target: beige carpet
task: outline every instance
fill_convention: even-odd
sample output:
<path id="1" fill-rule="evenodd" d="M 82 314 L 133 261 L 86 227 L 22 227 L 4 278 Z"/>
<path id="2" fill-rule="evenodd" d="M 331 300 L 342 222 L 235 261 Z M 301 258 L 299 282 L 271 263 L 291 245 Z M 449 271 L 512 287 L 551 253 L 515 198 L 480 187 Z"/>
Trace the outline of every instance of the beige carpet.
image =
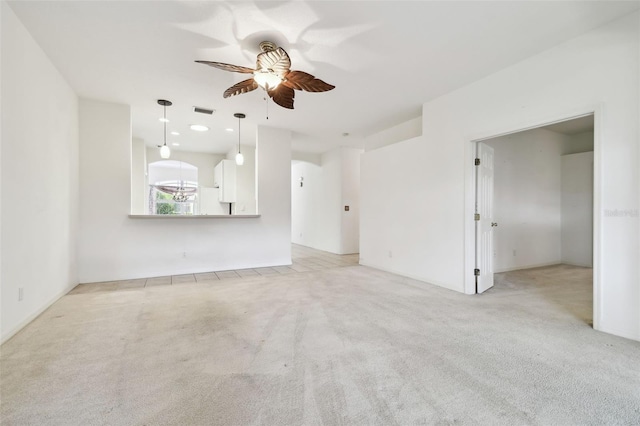
<path id="1" fill-rule="evenodd" d="M 365 267 L 351 266 L 326 270 L 151 287 L 83 287 L 66 296 L 1 348 L 1 425 L 254 425 L 376 424 L 383 425 L 432 424 L 640 424 L 640 343 L 596 332 L 589 325 L 591 296 L 590 269 L 561 266 L 497 275 L 496 288 L 480 296 L 467 296 Z"/>

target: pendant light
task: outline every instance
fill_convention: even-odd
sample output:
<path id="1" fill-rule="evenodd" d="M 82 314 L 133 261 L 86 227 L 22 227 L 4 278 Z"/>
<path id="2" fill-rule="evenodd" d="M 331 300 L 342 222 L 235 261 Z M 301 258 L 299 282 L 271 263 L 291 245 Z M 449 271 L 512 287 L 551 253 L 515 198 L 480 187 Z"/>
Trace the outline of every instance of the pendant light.
<path id="1" fill-rule="evenodd" d="M 235 158 L 236 162 L 237 165 L 241 166 L 244 162 L 244 158 L 241 152 L 240 145 L 240 120 L 245 118 L 246 116 L 245 114 L 241 113 L 236 113 L 235 112 L 234 117 L 238 118 L 238 153 L 237 153 Z"/>
<path id="2" fill-rule="evenodd" d="M 163 118 L 162 120 L 164 128 L 164 143 L 160 148 L 160 154 L 161 158 L 166 159 L 170 158 L 170 149 L 166 143 L 166 124 L 168 120 L 166 118 L 166 107 L 172 105 L 171 101 L 161 99 L 157 101 L 158 104 L 163 106 Z"/>

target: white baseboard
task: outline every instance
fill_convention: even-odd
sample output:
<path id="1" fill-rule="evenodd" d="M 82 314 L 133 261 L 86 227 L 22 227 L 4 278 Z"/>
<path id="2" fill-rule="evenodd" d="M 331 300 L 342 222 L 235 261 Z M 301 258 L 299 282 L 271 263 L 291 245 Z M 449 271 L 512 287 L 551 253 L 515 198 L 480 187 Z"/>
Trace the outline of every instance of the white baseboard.
<path id="1" fill-rule="evenodd" d="M 588 268 L 593 268 L 593 265 L 591 264 L 585 264 L 569 262 L 564 262 L 563 260 L 562 264 L 573 266 Z"/>
<path id="2" fill-rule="evenodd" d="M 562 264 L 562 262 L 558 261 L 554 262 L 537 264 L 525 265 L 508 268 L 506 268 L 494 269 L 494 273 L 498 273 L 514 271 L 519 270 L 530 269 L 542 267 L 553 266 Z"/>
<path id="3" fill-rule="evenodd" d="M 38 309 L 10 330 L 3 334 L 0 340 L 0 345 L 8 341 L 27 325 L 34 320 L 44 312 L 59 299 L 70 291 L 77 286 L 77 282 L 76 284 L 71 284 L 46 302 L 44 303 L 42 307 Z"/>
<path id="4" fill-rule="evenodd" d="M 369 264 L 361 259 L 359 263 L 360 265 L 386 272 L 418 281 L 431 285 L 433 285 L 457 292 L 464 293 L 464 289 L 456 288 L 450 285 L 445 283 L 432 280 L 428 278 L 422 277 L 416 275 L 408 274 L 390 268 L 386 268 L 376 265 Z"/>

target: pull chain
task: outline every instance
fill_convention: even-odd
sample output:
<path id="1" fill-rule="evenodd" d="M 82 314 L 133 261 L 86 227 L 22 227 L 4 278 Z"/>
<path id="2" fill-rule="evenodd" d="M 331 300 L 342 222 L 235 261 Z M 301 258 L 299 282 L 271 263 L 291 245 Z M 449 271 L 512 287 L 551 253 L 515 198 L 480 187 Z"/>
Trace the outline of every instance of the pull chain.
<path id="1" fill-rule="evenodd" d="M 269 117 L 269 97 L 268 95 L 264 98 L 266 102 L 266 118 L 268 121 Z"/>

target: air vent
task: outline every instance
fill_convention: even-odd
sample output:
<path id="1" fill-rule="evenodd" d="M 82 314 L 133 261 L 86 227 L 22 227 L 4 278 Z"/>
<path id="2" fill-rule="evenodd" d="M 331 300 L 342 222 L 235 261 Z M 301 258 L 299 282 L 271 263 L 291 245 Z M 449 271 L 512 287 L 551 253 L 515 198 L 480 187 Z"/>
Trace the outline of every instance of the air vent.
<path id="1" fill-rule="evenodd" d="M 214 110 L 208 109 L 200 107 L 194 106 L 194 112 L 199 113 L 211 115 L 216 111 Z"/>

